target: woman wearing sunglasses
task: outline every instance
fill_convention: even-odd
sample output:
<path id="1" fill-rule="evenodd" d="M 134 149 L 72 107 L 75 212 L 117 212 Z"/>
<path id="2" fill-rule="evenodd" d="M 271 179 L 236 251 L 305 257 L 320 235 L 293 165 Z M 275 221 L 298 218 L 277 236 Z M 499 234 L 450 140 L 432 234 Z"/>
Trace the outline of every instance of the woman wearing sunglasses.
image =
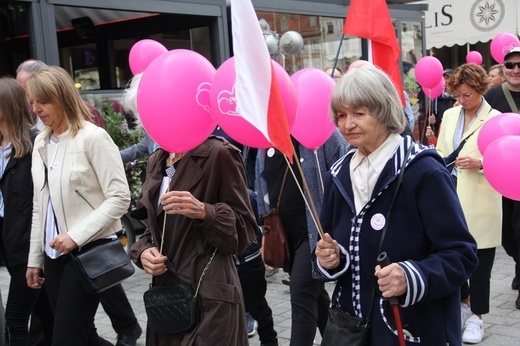
<path id="1" fill-rule="evenodd" d="M 456 184 L 457 191 L 470 232 L 477 241 L 479 264 L 466 284 L 461 287 L 461 327 L 463 331 L 463 343 L 478 343 L 482 340 L 484 333 L 482 315 L 489 312 L 490 284 L 491 272 L 494 260 L 496 247 L 501 244 L 501 195 L 491 187 L 483 173 L 482 156 L 477 146 L 477 139 L 483 124 L 489 119 L 501 113 L 489 105 L 483 97 L 488 88 L 488 77 L 485 70 L 480 66 L 471 63 L 462 65 L 454 71 L 448 82 L 447 90 L 460 105 L 447 110 L 444 114 L 443 121 L 436 148 L 440 155 L 445 158 L 454 157 L 446 164 Z"/>

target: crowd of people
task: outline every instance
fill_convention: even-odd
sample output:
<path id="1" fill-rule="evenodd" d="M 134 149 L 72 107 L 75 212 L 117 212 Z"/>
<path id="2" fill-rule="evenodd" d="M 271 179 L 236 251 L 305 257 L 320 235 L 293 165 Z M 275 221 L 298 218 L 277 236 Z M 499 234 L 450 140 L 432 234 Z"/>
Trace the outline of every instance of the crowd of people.
<path id="1" fill-rule="evenodd" d="M 443 71 L 447 90 L 432 104 L 426 136 L 431 146 L 423 145 L 413 138 L 413 120 L 388 75 L 370 62 L 360 61 L 346 71 L 330 67 L 325 70 L 336 83 L 330 101 L 330 116 L 337 128 L 321 147 L 312 151 L 291 137 L 296 161 L 290 164 L 276 148 L 250 150 L 218 130 L 197 147 L 179 154 L 163 150 L 148 136 L 134 146 L 120 152 L 106 131 L 100 112 L 82 100 L 69 73 L 63 69 L 32 59 L 21 64 L 16 78 L 0 77 L 0 264 L 6 267 L 11 277 L 5 311 L 8 345 L 112 345 L 97 333 L 94 317 L 100 303 L 110 318 L 120 346 L 134 345 L 143 332 L 120 283 L 96 295 L 86 292 L 70 254 L 99 239 L 117 239 L 121 216 L 128 210 L 130 195 L 123 163 L 148 155 L 146 175 L 133 217 L 148 220 L 147 230 L 131 248 L 130 255 L 136 266 L 150 275 L 150 287 L 166 287 L 183 282 L 195 290 L 201 320 L 190 330 L 174 333 L 160 332 L 146 324 L 146 345 L 247 345 L 256 323 L 261 345 L 278 346 L 278 336 L 266 295 L 266 277 L 279 268 L 266 268 L 262 260 L 262 217 L 276 206 L 289 241 L 290 261 L 283 269 L 288 275 L 291 311 L 290 345 L 312 345 L 318 330 L 325 345 L 333 345 L 346 334 L 331 316 L 331 309 L 338 309 L 351 319 L 371 322 L 365 338 L 368 345 L 411 343 L 442 344 L 480 343 L 484 336 L 483 315 L 489 312 L 491 272 L 497 247 L 502 244 L 517 265 L 512 289 L 520 289 L 520 248 L 518 202 L 503 197 L 490 186 L 483 173 L 482 155 L 477 148 L 478 133 L 487 120 L 503 112 L 517 112 L 520 104 L 520 47 L 507 52 L 504 64 L 492 66 L 488 71 L 472 63 Z M 137 88 L 140 75 L 136 75 L 124 94 L 122 105 L 137 115 Z M 325 282 L 335 282 L 332 296 L 325 290 Z M 384 254 L 389 264 L 378 261 Z M 520 293 L 515 306 L 520 309 Z"/>

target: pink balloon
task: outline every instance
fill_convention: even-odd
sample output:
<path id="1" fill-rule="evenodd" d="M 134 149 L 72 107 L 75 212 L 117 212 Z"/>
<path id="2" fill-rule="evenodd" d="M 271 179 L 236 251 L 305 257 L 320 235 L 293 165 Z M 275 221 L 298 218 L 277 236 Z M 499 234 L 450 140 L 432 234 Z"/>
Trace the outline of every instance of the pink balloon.
<path id="1" fill-rule="evenodd" d="M 480 130 L 477 140 L 477 145 L 481 154 L 485 153 L 488 146 L 497 139 L 502 137 L 511 135 L 516 136 L 520 136 L 520 114 L 514 113 L 502 113 L 486 121 Z"/>
<path id="2" fill-rule="evenodd" d="M 439 60 L 432 56 L 425 56 L 420 59 L 417 63 L 415 67 L 415 76 L 417 81 L 422 87 L 427 88 L 434 88 L 440 81 L 443 77 L 443 67 Z"/>
<path id="3" fill-rule="evenodd" d="M 473 63 L 479 65 L 481 65 L 483 60 L 482 55 L 477 51 L 470 51 L 466 56 L 466 62 L 469 63 Z"/>
<path id="4" fill-rule="evenodd" d="M 430 99 L 434 99 L 437 98 L 442 95 L 443 92 L 445 87 L 445 82 L 444 78 L 441 78 L 441 80 L 435 87 L 431 88 L 425 88 L 423 87 L 422 89 L 426 96 L 430 98 Z"/>
<path id="5" fill-rule="evenodd" d="M 332 134 L 336 127 L 329 116 L 330 98 L 333 90 L 336 84 L 331 77 L 321 70 L 314 68 L 306 68 L 297 72 L 291 77 L 298 99 L 298 107 L 296 120 L 290 133 L 304 146 L 312 150 L 315 150 L 325 143 Z"/>
<path id="6" fill-rule="evenodd" d="M 236 141 L 247 146 L 257 148 L 265 148 L 272 147 L 272 145 L 259 130 L 241 116 L 236 110 L 237 101 L 234 88 L 236 77 L 234 56 L 227 60 L 217 69 L 212 85 L 210 96 L 213 113 L 217 122 L 222 128 L 226 134 Z M 295 121 L 297 106 L 297 100 L 295 91 L 289 76 L 282 66 L 272 60 L 272 62 L 280 90 L 284 107 L 286 112 L 289 129 L 291 129 Z"/>
<path id="7" fill-rule="evenodd" d="M 129 65 L 131 70 L 134 75 L 143 72 L 154 59 L 163 54 L 167 52 L 167 49 L 160 43 L 156 41 L 148 39 L 144 39 L 135 43 L 132 47 L 129 54 Z"/>
<path id="8" fill-rule="evenodd" d="M 506 53 L 510 50 L 515 47 L 520 46 L 520 41 L 517 36 L 507 32 L 503 32 L 496 35 L 492 40 L 490 46 L 490 51 L 492 56 L 494 60 L 501 64 L 504 62 L 504 57 Z"/>
<path id="9" fill-rule="evenodd" d="M 505 136 L 497 139 L 488 146 L 483 157 L 483 170 L 486 177 L 491 186 L 498 192 L 504 196 L 514 200 L 520 201 L 520 179 L 517 178 L 520 176 L 520 136 Z"/>
<path id="10" fill-rule="evenodd" d="M 139 116 L 146 131 L 155 142 L 162 148 L 170 152 L 181 153 L 191 150 L 203 142 L 212 132 L 216 126 L 216 122 L 211 112 L 209 96 L 212 80 L 216 71 L 212 64 L 200 54 L 189 50 L 178 49 L 170 51 L 156 58 L 147 68 L 144 72 L 138 87 L 137 103 Z"/>

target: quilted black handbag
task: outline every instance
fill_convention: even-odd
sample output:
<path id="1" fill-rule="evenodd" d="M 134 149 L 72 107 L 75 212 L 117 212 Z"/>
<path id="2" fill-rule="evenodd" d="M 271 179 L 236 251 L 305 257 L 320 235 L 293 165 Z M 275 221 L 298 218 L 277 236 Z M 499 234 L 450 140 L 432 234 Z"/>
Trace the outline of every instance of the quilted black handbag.
<path id="1" fill-rule="evenodd" d="M 153 287 L 146 291 L 143 296 L 145 308 L 148 318 L 148 327 L 155 333 L 178 333 L 190 331 L 200 322 L 200 312 L 195 295 L 191 286 L 182 282 L 174 285 L 159 286 Z"/>
<path id="2" fill-rule="evenodd" d="M 143 298 L 146 312 L 148 319 L 148 327 L 155 333 L 179 333 L 191 331 L 197 326 L 200 320 L 200 309 L 197 301 L 197 297 L 201 282 L 218 249 L 215 249 L 211 257 L 208 261 L 199 279 L 195 294 L 191 286 L 183 282 L 170 285 L 152 287 L 144 293 Z"/>

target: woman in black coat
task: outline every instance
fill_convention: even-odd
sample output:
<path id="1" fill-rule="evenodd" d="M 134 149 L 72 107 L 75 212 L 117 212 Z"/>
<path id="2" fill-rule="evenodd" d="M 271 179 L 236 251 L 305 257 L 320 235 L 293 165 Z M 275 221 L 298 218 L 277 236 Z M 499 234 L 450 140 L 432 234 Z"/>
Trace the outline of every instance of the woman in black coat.
<path id="1" fill-rule="evenodd" d="M 11 346 L 28 344 L 28 321 L 34 306 L 40 294 L 40 290 L 35 290 L 28 287 L 25 276 L 29 249 L 29 241 L 31 228 L 33 188 L 31 173 L 31 154 L 36 133 L 32 130 L 33 122 L 23 87 L 14 78 L 0 78 L 0 221 L 0 262 L 6 266 L 11 277 L 5 312 L 6 322 Z M 52 322 L 52 316 L 48 316 L 48 320 Z"/>

